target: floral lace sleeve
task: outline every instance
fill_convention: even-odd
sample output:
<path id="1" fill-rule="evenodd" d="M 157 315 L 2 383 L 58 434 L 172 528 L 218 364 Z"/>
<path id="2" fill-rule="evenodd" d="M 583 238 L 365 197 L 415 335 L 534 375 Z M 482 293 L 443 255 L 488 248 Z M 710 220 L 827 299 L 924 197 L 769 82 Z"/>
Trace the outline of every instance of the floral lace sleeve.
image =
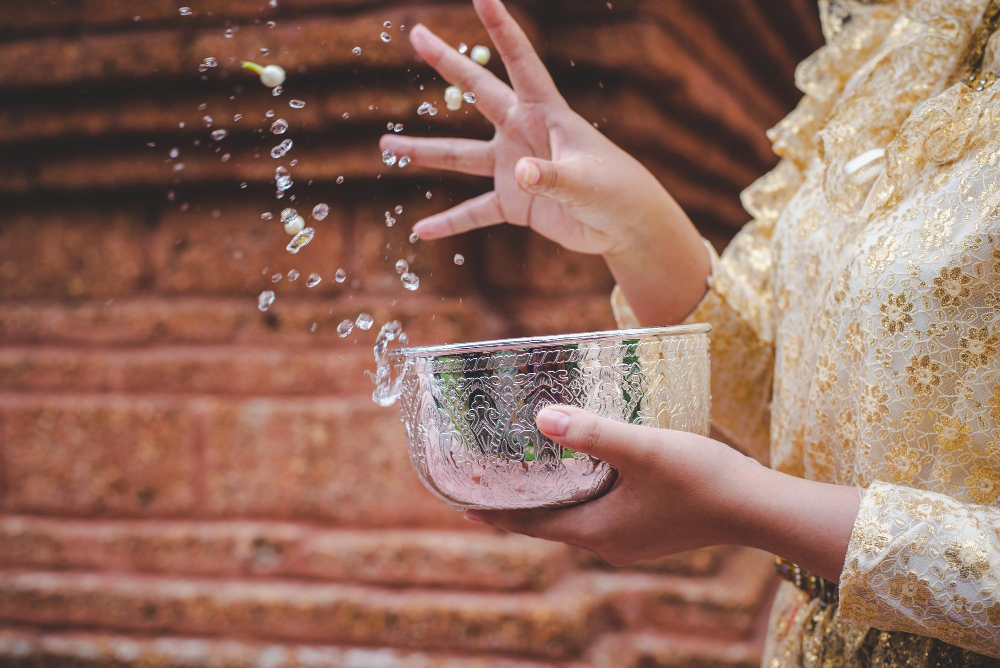
<path id="1" fill-rule="evenodd" d="M 738 234 L 721 258 L 707 242 L 712 261 L 712 274 L 709 292 L 684 322 L 706 322 L 711 324 L 711 385 L 713 408 L 713 426 L 748 454 L 765 463 L 768 459 L 770 404 L 774 356 L 773 338 L 770 326 L 770 299 L 768 291 L 769 255 L 757 223 L 751 223 Z M 620 327 L 636 327 L 641 325 L 617 287 L 611 297 L 616 319 Z M 746 269 L 755 268 L 753 281 Z"/>
<path id="2" fill-rule="evenodd" d="M 961 502 L 947 495 L 879 482 L 869 487 L 853 531 L 840 584 L 840 619 L 854 624 L 933 637 L 958 646 L 993 657 L 1000 657 L 1000 508 Z"/>

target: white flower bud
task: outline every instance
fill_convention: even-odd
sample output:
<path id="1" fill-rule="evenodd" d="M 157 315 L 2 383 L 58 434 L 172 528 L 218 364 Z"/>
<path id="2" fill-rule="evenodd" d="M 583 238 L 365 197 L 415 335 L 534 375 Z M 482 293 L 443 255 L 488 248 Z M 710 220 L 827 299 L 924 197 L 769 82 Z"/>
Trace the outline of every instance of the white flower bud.
<path id="1" fill-rule="evenodd" d="M 258 74 L 262 83 L 266 86 L 272 88 L 283 84 L 286 78 L 286 74 L 283 68 L 277 65 L 268 65 L 264 67 L 252 62 L 244 62 L 241 66 Z"/>
<path id="2" fill-rule="evenodd" d="M 457 86 L 449 86 L 444 92 L 444 99 L 446 106 L 449 111 L 457 111 L 462 107 L 463 101 L 463 91 Z"/>
<path id="3" fill-rule="evenodd" d="M 305 226 L 305 219 L 300 215 L 296 215 L 284 224 L 284 229 L 289 235 L 294 236 L 303 230 Z"/>
<path id="4" fill-rule="evenodd" d="M 470 58 L 479 64 L 484 66 L 489 62 L 491 54 L 489 48 L 481 45 L 475 45 L 470 52 Z"/>

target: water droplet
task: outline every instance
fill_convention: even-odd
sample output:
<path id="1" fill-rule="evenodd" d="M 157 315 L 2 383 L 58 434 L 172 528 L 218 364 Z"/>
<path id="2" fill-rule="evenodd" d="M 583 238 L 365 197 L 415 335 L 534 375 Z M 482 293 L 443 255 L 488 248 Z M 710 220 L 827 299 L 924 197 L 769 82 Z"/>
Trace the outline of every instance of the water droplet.
<path id="1" fill-rule="evenodd" d="M 389 149 L 385 149 L 382 154 L 382 162 L 388 166 L 394 166 L 397 160 L 395 155 L 393 151 Z"/>
<path id="2" fill-rule="evenodd" d="M 476 104 L 476 95 L 472 92 L 466 92 L 463 96 L 464 102 L 471 104 Z"/>
<path id="3" fill-rule="evenodd" d="M 274 215 L 270 212 L 263 212 L 259 217 L 263 220 L 272 220 Z"/>
<path id="4" fill-rule="evenodd" d="M 272 29 L 276 26 L 276 22 L 272 20 L 268 20 L 266 24 L 268 28 Z"/>
<path id="5" fill-rule="evenodd" d="M 280 96 L 283 92 L 283 86 L 279 85 L 272 87 L 272 96 L 276 96 L 274 97 Z"/>
<path id="6" fill-rule="evenodd" d="M 320 221 L 324 220 L 328 216 L 329 210 L 329 206 L 325 203 L 319 203 L 313 208 L 312 212 L 312 216 L 315 220 Z"/>
<path id="7" fill-rule="evenodd" d="M 263 312 L 266 312 L 272 305 L 275 299 L 275 292 L 266 289 L 265 291 L 261 292 L 258 299 L 258 309 Z"/>
<path id="8" fill-rule="evenodd" d="M 281 192 L 287 190 L 292 187 L 293 182 L 290 176 L 290 171 L 283 166 L 279 165 L 275 170 L 275 180 L 278 191 Z"/>
<path id="9" fill-rule="evenodd" d="M 402 214 L 404 210 L 402 205 L 397 205 L 394 210 L 397 215 L 401 215 Z"/>
<path id="10" fill-rule="evenodd" d="M 437 109 L 429 102 L 424 101 L 418 108 L 417 111 L 418 115 L 436 115 Z"/>
<path id="11" fill-rule="evenodd" d="M 411 291 L 417 290 L 419 286 L 419 277 L 411 272 L 408 271 L 401 275 L 400 278 L 403 287 Z"/>
<path id="12" fill-rule="evenodd" d="M 404 127 L 402 123 L 397 123 L 392 128 L 395 133 L 400 133 L 403 131 Z"/>
<path id="13" fill-rule="evenodd" d="M 465 261 L 464 255 L 460 254 L 455 254 L 454 259 L 454 263 L 459 266 L 463 265 Z"/>
<path id="14" fill-rule="evenodd" d="M 306 102 L 302 100 L 296 99 L 291 99 L 289 102 L 289 106 L 296 109 L 300 109 L 306 106 Z"/>
<path id="15" fill-rule="evenodd" d="M 230 39 L 235 35 L 236 29 L 232 28 L 227 28 L 224 33 L 225 38 Z"/>
<path id="16" fill-rule="evenodd" d="M 281 213 L 281 219 L 282 223 L 287 223 L 294 219 L 299 213 L 293 208 L 284 208 Z"/>
<path id="17" fill-rule="evenodd" d="M 390 42 L 392 38 L 388 33 L 384 32 L 383 31 L 380 35 L 381 40 L 386 43 Z"/>
<path id="18" fill-rule="evenodd" d="M 268 48 L 264 47 L 260 47 L 259 51 L 261 56 L 268 56 L 270 52 Z"/>
<path id="19" fill-rule="evenodd" d="M 415 244 L 419 241 L 419 237 L 417 233 L 416 232 L 412 232 L 409 237 L 409 241 L 411 244 Z"/>
<path id="20" fill-rule="evenodd" d="M 274 110 L 270 109 L 265 112 L 265 117 L 268 118 L 272 118 L 275 114 Z"/>
<path id="21" fill-rule="evenodd" d="M 344 112 L 341 117 L 345 120 L 349 119 L 350 118 L 350 114 L 348 112 Z"/>
<path id="22" fill-rule="evenodd" d="M 271 124 L 270 130 L 272 134 L 282 134 L 288 129 L 288 124 L 286 120 L 282 118 L 278 118 Z"/>
<path id="23" fill-rule="evenodd" d="M 430 200 L 432 197 L 433 196 L 431 191 L 427 191 L 425 194 L 426 199 Z"/>
<path id="24" fill-rule="evenodd" d="M 310 330 L 311 332 L 315 332 L 317 330 L 318 324 L 317 322 L 313 322 L 311 326 L 310 325 Z"/>
<path id="25" fill-rule="evenodd" d="M 357 46 L 352 49 L 352 51 L 353 55 L 358 56 L 360 56 L 362 52 L 361 46 Z"/>
<path id="26" fill-rule="evenodd" d="M 369 330 L 372 326 L 374 322 L 374 318 L 370 314 L 366 313 L 360 313 L 356 320 L 356 324 L 358 328 L 365 331 Z"/>
<path id="27" fill-rule="evenodd" d="M 218 64 L 217 58 L 209 56 L 203 60 L 203 64 L 211 68 L 216 67 Z"/>
<path id="28" fill-rule="evenodd" d="M 347 274 L 343 268 L 339 268 L 335 274 L 335 281 L 338 283 L 342 283 L 346 280 Z"/>
<path id="29" fill-rule="evenodd" d="M 293 141 L 289 138 L 287 138 L 278 145 L 272 148 L 270 153 L 273 158 L 279 158 L 285 155 L 293 146 Z"/>
<path id="30" fill-rule="evenodd" d="M 398 164 L 399 168 L 403 168 L 407 166 L 411 162 L 411 158 L 408 156 L 402 156 L 399 160 Z"/>
<path id="31" fill-rule="evenodd" d="M 184 168 L 184 163 L 175 163 L 173 166 L 173 171 L 178 172 L 183 170 Z"/>
<path id="32" fill-rule="evenodd" d="M 233 116 L 233 121 L 236 122 L 237 122 L 242 119 L 243 115 L 239 113 L 238 113 Z"/>
<path id="33" fill-rule="evenodd" d="M 344 179 L 345 180 L 343 176 L 338 176 L 336 180 L 337 185 L 338 184 L 340 184 L 344 183 Z"/>
<path id="34" fill-rule="evenodd" d="M 389 214 L 389 212 L 386 212 L 385 222 L 387 227 L 391 227 L 397 222 L 396 219 Z"/>
<path id="35" fill-rule="evenodd" d="M 287 272 L 287 277 L 289 281 L 295 281 L 299 278 L 300 274 L 296 269 L 292 269 Z"/>
<path id="36" fill-rule="evenodd" d="M 323 278 L 317 273 L 311 273 L 308 277 L 306 283 L 307 288 L 312 288 L 320 284 Z"/>
<path id="37" fill-rule="evenodd" d="M 275 0 L 269 0 L 268 3 L 269 7 L 273 8 L 277 7 L 279 1 Z"/>
<path id="38" fill-rule="evenodd" d="M 354 326 L 354 322 L 349 319 L 345 319 L 338 325 L 337 329 L 337 333 L 340 338 L 346 338 L 353 330 Z"/>
<path id="39" fill-rule="evenodd" d="M 276 283 L 282 280 L 283 276 L 281 273 L 276 273 L 271 277 L 272 283 Z"/>
<path id="40" fill-rule="evenodd" d="M 188 7 L 184 6 L 186 7 L 180 7 L 179 10 L 179 15 L 182 16 L 189 16 L 193 15 L 193 14 L 192 10 Z"/>
<path id="41" fill-rule="evenodd" d="M 402 274 L 407 272 L 409 268 L 408 262 L 404 259 L 399 259 L 395 265 L 395 268 L 398 274 Z"/>
<path id="42" fill-rule="evenodd" d="M 312 227 L 307 227 L 295 235 L 286 247 L 287 251 L 293 254 L 297 254 L 300 250 L 306 246 L 312 241 L 315 231 Z"/>
<path id="43" fill-rule="evenodd" d="M 224 129 L 219 128 L 215 130 L 211 133 L 212 139 L 217 141 L 221 140 L 227 136 L 228 132 Z"/>
<path id="44" fill-rule="evenodd" d="M 468 45 L 464 43 L 460 43 L 459 47 L 458 48 L 458 52 L 463 55 L 467 53 L 468 49 Z"/>
<path id="45" fill-rule="evenodd" d="M 391 21 L 388 21 L 388 20 L 384 22 L 383 27 L 387 29 L 390 29 L 391 27 Z"/>
<path id="46" fill-rule="evenodd" d="M 179 155 L 179 149 L 175 147 L 170 149 L 168 154 L 171 159 L 176 159 Z"/>

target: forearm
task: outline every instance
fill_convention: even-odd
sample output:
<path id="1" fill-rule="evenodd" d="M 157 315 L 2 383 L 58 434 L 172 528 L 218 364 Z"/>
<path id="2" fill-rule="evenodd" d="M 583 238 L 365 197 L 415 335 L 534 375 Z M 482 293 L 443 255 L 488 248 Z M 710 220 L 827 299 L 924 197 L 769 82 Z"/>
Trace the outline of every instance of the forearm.
<path id="1" fill-rule="evenodd" d="M 664 198 L 647 217 L 646 223 L 627 232 L 628 242 L 615 252 L 603 255 L 609 268 L 633 311 L 644 326 L 676 325 L 690 314 L 702 299 L 707 291 L 707 280 L 711 272 L 710 259 L 699 234 L 684 212 L 670 196 L 664 193 Z"/>
<path id="2" fill-rule="evenodd" d="M 735 542 L 758 548 L 789 559 L 803 568 L 832 582 L 838 583 L 860 504 L 860 497 L 857 488 L 810 481 L 771 470 L 760 466 L 749 482 L 749 490 L 741 504 L 741 509 L 731 515 L 734 519 L 732 531 L 738 538 Z"/>

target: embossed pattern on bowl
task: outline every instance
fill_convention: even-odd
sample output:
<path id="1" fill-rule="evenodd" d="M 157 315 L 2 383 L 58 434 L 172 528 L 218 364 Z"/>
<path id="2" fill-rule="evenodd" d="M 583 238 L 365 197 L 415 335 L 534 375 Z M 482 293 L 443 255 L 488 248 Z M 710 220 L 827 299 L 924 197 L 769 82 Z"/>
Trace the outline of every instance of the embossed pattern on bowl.
<path id="1" fill-rule="evenodd" d="M 390 359 L 396 373 L 403 373 L 400 403 L 411 462 L 423 484 L 456 509 L 506 509 L 569 505 L 595 498 L 609 490 L 618 475 L 614 467 L 588 455 L 563 448 L 537 431 L 534 418 L 543 407 L 553 404 L 573 405 L 614 420 L 707 435 L 710 427 L 709 326 L 700 324 L 404 349 L 396 350 Z"/>

